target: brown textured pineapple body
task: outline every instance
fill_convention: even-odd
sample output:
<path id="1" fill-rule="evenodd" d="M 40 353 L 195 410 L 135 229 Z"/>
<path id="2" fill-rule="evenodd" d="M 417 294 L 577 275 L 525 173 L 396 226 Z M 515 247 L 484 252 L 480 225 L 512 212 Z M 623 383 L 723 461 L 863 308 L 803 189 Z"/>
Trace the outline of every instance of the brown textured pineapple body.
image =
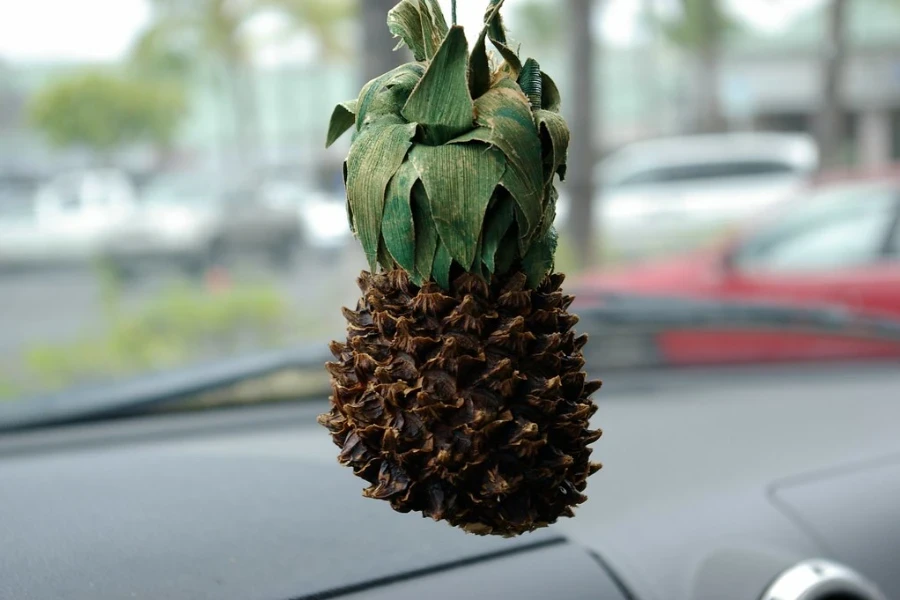
<path id="1" fill-rule="evenodd" d="M 565 312 L 573 299 L 560 291 L 563 275 L 551 274 L 537 290 L 527 290 L 523 273 L 487 283 L 477 275 L 465 274 L 455 279 L 447 293 L 431 282 L 418 289 L 401 269 L 384 274 L 363 273 L 358 281 L 363 294 L 356 311 L 344 310 L 349 323 L 347 344 L 333 342 L 331 349 L 337 361 L 328 364 L 333 386 L 332 410 L 318 419 L 329 429 L 341 450 L 339 460 L 372 485 L 363 492 L 368 497 L 388 500 L 400 512 L 416 511 L 478 534 L 516 535 L 573 515 L 572 507 L 584 501 L 586 478 L 600 467 L 590 461 L 590 445 L 601 433 L 589 430 L 589 418 L 597 409 L 589 398 L 601 382 L 586 382 L 581 351 L 587 337 L 576 337 L 572 329 L 578 318 Z"/>

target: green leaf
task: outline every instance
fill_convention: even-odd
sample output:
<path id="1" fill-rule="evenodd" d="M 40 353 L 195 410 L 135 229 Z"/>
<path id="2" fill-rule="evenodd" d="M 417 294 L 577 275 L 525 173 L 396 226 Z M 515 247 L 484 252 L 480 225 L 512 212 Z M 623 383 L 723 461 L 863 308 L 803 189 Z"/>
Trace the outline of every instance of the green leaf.
<path id="1" fill-rule="evenodd" d="M 351 100 L 337 105 L 334 110 L 330 121 L 326 144 L 327 149 L 349 129 L 355 124 L 355 114 L 358 100 Z"/>
<path id="2" fill-rule="evenodd" d="M 435 55 L 449 31 L 448 25 L 442 10 L 437 0 L 421 0 L 423 7 L 422 11 L 423 17 L 423 35 L 426 45 L 426 55 L 428 59 L 432 59 Z"/>
<path id="3" fill-rule="evenodd" d="M 390 32 L 394 35 L 401 38 L 401 45 L 405 43 L 413 53 L 416 60 L 420 61 L 431 60 L 447 33 L 448 29 L 443 13 L 435 0 L 404 0 L 389 11 L 387 21 Z"/>
<path id="4" fill-rule="evenodd" d="M 504 24 L 500 12 L 505 0 L 491 0 L 485 14 L 485 21 L 488 37 L 503 58 L 506 63 L 506 69 L 513 79 L 517 78 L 522 68 L 522 64 L 516 52 L 509 47 Z"/>
<path id="5" fill-rule="evenodd" d="M 528 285 L 533 288 L 538 287 L 546 276 L 552 271 L 553 267 L 558 238 L 555 230 L 551 227 L 545 235 L 535 241 L 531 246 L 527 254 L 523 257 L 522 264 L 522 268 L 527 277 Z"/>
<path id="6" fill-rule="evenodd" d="M 496 269 L 495 257 L 503 239 L 513 223 L 514 219 L 514 200 L 507 194 L 500 193 L 497 197 L 495 205 L 489 208 L 483 231 L 483 245 L 481 255 L 482 261 L 490 273 L 494 273 Z"/>
<path id="7" fill-rule="evenodd" d="M 556 189 L 553 185 L 548 185 L 545 196 L 545 201 L 541 224 L 539 229 L 538 236 L 544 236 L 550 228 L 554 226 L 555 221 L 557 214 L 556 209 L 558 198 L 558 193 Z"/>
<path id="8" fill-rule="evenodd" d="M 385 245 L 382 240 L 379 244 L 377 256 L 378 262 L 382 267 L 386 271 L 391 271 L 394 267 L 394 260 L 388 251 Z"/>
<path id="9" fill-rule="evenodd" d="M 516 79 L 521 71 L 523 66 L 516 52 L 504 44 L 499 43 L 492 39 L 492 43 L 503 58 L 505 62 L 503 68 L 511 78 Z"/>
<path id="10" fill-rule="evenodd" d="M 403 0 L 388 12 L 387 23 L 389 30 L 395 37 L 399 37 L 401 41 L 395 50 L 405 44 L 413 53 L 415 60 L 420 61 L 426 60 L 425 43 L 423 32 L 421 15 L 417 0 Z"/>
<path id="11" fill-rule="evenodd" d="M 438 237 L 434 222 L 431 216 L 430 202 L 424 187 L 421 181 L 417 181 L 412 190 L 411 206 L 414 220 L 416 249 L 415 250 L 415 271 L 413 279 L 417 286 L 430 279 L 436 250 Z"/>
<path id="12" fill-rule="evenodd" d="M 449 144 L 462 144 L 477 141 L 486 143 L 494 146 L 493 138 L 493 134 L 491 129 L 487 127 L 476 127 L 476 128 L 452 139 L 446 143 Z"/>
<path id="13" fill-rule="evenodd" d="M 476 248 L 476 257 L 472 266 L 470 272 L 478 275 L 490 282 L 490 273 L 481 258 L 483 256 L 484 230 L 482 234 L 479 238 Z"/>
<path id="14" fill-rule="evenodd" d="M 412 91 L 425 73 L 425 67 L 417 63 L 406 63 L 368 82 L 362 89 L 358 100 L 356 116 L 356 126 L 358 131 L 378 119 L 389 115 L 398 118 L 402 107 Z"/>
<path id="15" fill-rule="evenodd" d="M 432 142 L 441 143 L 471 128 L 474 120 L 474 108 L 468 86 L 468 48 L 463 29 L 455 26 L 451 29 L 440 48 L 416 87 L 412 92 L 402 110 L 403 117 L 408 121 L 424 125 L 427 132 L 432 135 Z"/>
<path id="16" fill-rule="evenodd" d="M 501 179 L 500 184 L 505 189 L 517 200 L 517 217 L 521 224 L 520 231 L 523 236 L 520 241 L 520 245 L 524 252 L 527 248 L 531 237 L 539 224 L 543 205 L 543 183 L 538 184 L 538 178 L 533 175 L 539 172 L 533 157 L 528 161 L 531 165 L 528 172 L 522 167 L 516 168 L 516 163 L 510 163 Z M 500 137 L 495 135 L 493 130 L 487 127 L 479 127 L 448 142 L 450 144 L 460 144 L 475 141 L 485 142 L 501 149 L 510 148 L 514 150 L 515 146 Z"/>
<path id="17" fill-rule="evenodd" d="M 495 273 L 502 274 L 509 272 L 519 255 L 519 236 L 516 225 L 514 222 L 503 238 L 497 250 L 495 257 Z"/>
<path id="18" fill-rule="evenodd" d="M 356 235 L 355 228 L 353 222 L 352 208 L 349 201 L 349 198 L 345 198 L 345 205 L 347 218 L 352 234 Z M 347 160 L 344 160 L 342 164 L 342 177 L 345 190 L 347 189 L 348 177 L 348 165 Z"/>
<path id="19" fill-rule="evenodd" d="M 550 184 L 554 175 L 559 172 L 561 181 L 565 176 L 565 168 L 570 137 L 570 131 L 564 118 L 558 113 L 545 110 L 536 110 L 535 115 L 535 120 L 539 128 L 543 149 L 544 163 L 546 167 L 544 174 L 545 182 Z"/>
<path id="20" fill-rule="evenodd" d="M 559 112 L 561 107 L 561 96 L 558 87 L 551 77 L 542 71 L 541 73 L 542 83 L 542 96 L 541 107 L 545 110 L 553 112 Z"/>
<path id="21" fill-rule="evenodd" d="M 376 265 L 386 189 L 388 184 L 402 163 L 411 145 L 416 132 L 416 124 L 372 125 L 364 130 L 351 147 L 348 158 L 347 196 L 353 220 L 352 226 L 360 240 L 370 266 L 374 270 Z"/>
<path id="22" fill-rule="evenodd" d="M 471 97 L 474 99 L 478 98 L 490 89 L 491 79 L 491 75 L 490 62 L 487 54 L 486 45 L 487 28 L 484 28 L 473 48 L 469 63 L 469 88 Z"/>
<path id="23" fill-rule="evenodd" d="M 543 187 L 543 173 L 540 139 L 528 101 L 515 82 L 504 79 L 475 102 L 479 125 L 490 130 L 490 142 L 501 150 L 507 158 L 509 165 L 501 183 L 513 196 L 525 220 L 520 234 L 527 240 L 538 225 L 541 216 Z M 486 133 L 482 130 L 475 130 L 469 134 L 478 140 Z M 453 141 L 457 142 L 464 137 Z"/>
<path id="24" fill-rule="evenodd" d="M 414 219 L 411 204 L 411 196 L 413 187 L 419 179 L 418 173 L 411 161 L 406 160 L 397 171 L 391 180 L 387 188 L 384 213 L 382 224 L 382 235 L 386 248 L 397 263 L 409 273 L 415 272 L 416 245 Z"/>
<path id="25" fill-rule="evenodd" d="M 501 14 L 501 10 L 506 0 L 490 0 L 486 9 L 484 17 L 484 21 L 488 29 L 492 41 L 497 41 L 504 44 L 507 42 L 504 24 Z"/>
<path id="26" fill-rule="evenodd" d="M 541 221 L 539 216 L 536 226 L 530 228 L 528 219 L 517 206 L 515 209 L 515 218 L 520 232 L 528 228 L 531 234 L 521 236 L 518 241 L 519 254 L 523 256 L 526 254 L 533 240 L 539 231 Z M 543 205 L 541 208 L 541 216 L 543 213 Z"/>
<path id="27" fill-rule="evenodd" d="M 488 204 L 505 170 L 505 164 L 501 152 L 482 144 L 455 144 L 442 146 L 416 146 L 410 153 L 410 159 L 418 171 L 428 195 L 431 212 L 438 233 L 451 255 L 464 269 L 469 270 L 474 261 L 476 248 Z"/>
<path id="28" fill-rule="evenodd" d="M 450 286 L 450 272 L 453 259 L 449 250 L 441 239 L 438 244 L 434 259 L 433 270 L 433 276 L 436 283 L 445 290 L 448 290 Z"/>

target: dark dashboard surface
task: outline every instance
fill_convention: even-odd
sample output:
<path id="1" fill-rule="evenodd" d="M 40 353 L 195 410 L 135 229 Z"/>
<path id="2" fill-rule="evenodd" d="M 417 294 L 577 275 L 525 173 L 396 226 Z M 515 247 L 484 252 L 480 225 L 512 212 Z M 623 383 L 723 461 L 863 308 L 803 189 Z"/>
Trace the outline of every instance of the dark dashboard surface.
<path id="1" fill-rule="evenodd" d="M 479 580 L 468 575 L 465 580 L 484 589 L 516 591 L 516 598 L 532 598 L 544 586 L 555 586 L 559 598 L 598 598 L 619 600 L 618 592 L 596 560 L 548 531 L 513 539 L 479 538 L 417 516 L 395 514 L 387 504 L 361 498 L 361 484 L 349 470 L 337 467 L 332 449 L 293 424 L 299 414 L 305 423 L 315 414 L 307 407 L 293 407 L 291 414 L 281 408 L 271 413 L 269 425 L 229 432 L 215 431 L 159 440 L 152 435 L 108 445 L 99 442 L 67 447 L 64 452 L 13 453 L 0 461 L 0 598 L 31 599 L 213 598 L 220 600 L 323 598 L 356 592 L 368 598 L 373 585 L 393 584 L 392 590 L 414 576 L 443 578 L 450 568 L 489 565 Z M 141 434 L 154 429 L 164 431 L 167 420 L 188 419 L 202 425 L 204 415 L 186 415 L 105 426 Z M 544 573 L 516 565 L 530 555 L 538 556 Z M 236 423 L 267 411 L 230 415 Z M 56 442 L 66 437 L 66 431 L 55 431 Z M 547 576 L 547 569 L 560 575 L 558 582 Z M 444 597 L 435 589 L 432 598 Z"/>
<path id="2" fill-rule="evenodd" d="M 571 518 L 545 531 L 510 540 L 476 537 L 413 515 L 396 515 L 387 504 L 361 498 L 362 482 L 335 463 L 337 450 L 313 420 L 324 404 L 316 403 L 169 415 L 57 428 L 0 436 L 0 599 L 189 598 L 299 600 L 307 598 L 512 598 L 681 600 L 691 598 L 756 598 L 777 570 L 810 555 L 850 556 L 867 521 L 838 532 L 846 549 L 807 532 L 846 512 L 847 502 L 825 507 L 815 489 L 809 493 L 815 507 L 800 518 L 780 510 L 769 497 L 782 481 L 900 451 L 896 427 L 900 412 L 900 369 L 892 364 L 875 368 L 694 372 L 661 372 L 610 379 L 602 394 L 596 423 L 606 431 L 595 453 L 606 465 L 588 486 L 589 501 Z M 873 561 L 870 576 L 882 586 L 891 582 L 888 566 Z M 826 496 L 855 502 L 852 491 Z M 889 519 L 892 503 L 873 504 Z M 802 511 L 802 493 L 791 496 Z"/>

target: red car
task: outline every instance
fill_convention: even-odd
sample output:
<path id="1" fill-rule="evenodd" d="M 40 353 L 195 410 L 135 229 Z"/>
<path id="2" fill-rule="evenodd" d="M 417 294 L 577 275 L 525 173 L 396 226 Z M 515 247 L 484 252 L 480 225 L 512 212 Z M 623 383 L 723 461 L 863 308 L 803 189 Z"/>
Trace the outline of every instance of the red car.
<path id="1" fill-rule="evenodd" d="M 605 323 L 656 324 L 653 334 L 658 361 L 668 364 L 690 364 L 803 359 L 900 356 L 900 180 L 884 180 L 876 182 L 842 184 L 820 187 L 766 215 L 727 242 L 709 250 L 615 271 L 600 272 L 583 277 L 576 285 L 577 307 L 591 323 L 592 311 L 598 311 Z"/>

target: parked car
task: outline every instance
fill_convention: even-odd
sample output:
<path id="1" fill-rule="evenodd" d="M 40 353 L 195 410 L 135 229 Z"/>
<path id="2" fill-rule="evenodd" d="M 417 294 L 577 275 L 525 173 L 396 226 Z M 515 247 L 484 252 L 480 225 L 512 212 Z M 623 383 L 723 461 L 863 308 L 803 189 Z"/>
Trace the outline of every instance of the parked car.
<path id="1" fill-rule="evenodd" d="M 328 251 L 342 248 L 352 237 L 348 224 L 345 204 L 346 200 L 343 194 L 330 193 L 295 178 L 269 178 L 261 183 L 261 195 L 270 206 L 287 210 L 294 213 L 300 228 L 303 246 L 314 251 Z"/>
<path id="2" fill-rule="evenodd" d="M 13 198 L 13 191 L 7 191 L 0 210 L 0 266 L 29 267 L 40 265 L 75 264 L 88 262 L 99 250 L 105 237 L 123 223 L 136 208 L 136 196 L 134 187 L 127 175 L 115 169 L 96 169 L 62 173 L 41 185 L 33 195 L 23 196 L 20 188 L 17 197 Z"/>
<path id="3" fill-rule="evenodd" d="M 576 286 L 578 307 L 583 311 L 617 302 L 625 310 L 644 311 L 645 322 L 665 312 L 670 325 L 656 333 L 653 343 L 665 362 L 726 362 L 810 358 L 900 355 L 900 181 L 888 181 L 831 185 L 807 193 L 766 214 L 723 243 L 707 249 L 669 259 L 583 276 Z"/>
<path id="4" fill-rule="evenodd" d="M 162 263 L 175 264 L 191 271 L 201 271 L 212 265 L 228 262 L 240 254 L 259 253 L 281 267 L 293 261 L 300 239 L 300 231 L 293 213 L 286 209 L 263 202 L 257 186 L 251 181 L 230 179 L 222 175 L 187 173 L 160 176 L 148 183 L 142 191 L 139 205 L 126 224 L 109 233 L 103 244 L 102 255 L 117 269 L 130 270 L 148 263 Z"/>
<path id="5" fill-rule="evenodd" d="M 725 226 L 739 222 L 766 207 L 788 198 L 806 184 L 819 163 L 817 147 L 810 137 L 800 134 L 764 133 L 735 133 L 664 138 L 633 143 L 612 154 L 598 166 L 595 176 L 600 189 L 595 211 L 596 227 L 608 249 L 621 257 L 639 257 L 694 245 Z M 558 222 L 564 225 L 570 200 L 564 193 L 560 203 Z"/>

